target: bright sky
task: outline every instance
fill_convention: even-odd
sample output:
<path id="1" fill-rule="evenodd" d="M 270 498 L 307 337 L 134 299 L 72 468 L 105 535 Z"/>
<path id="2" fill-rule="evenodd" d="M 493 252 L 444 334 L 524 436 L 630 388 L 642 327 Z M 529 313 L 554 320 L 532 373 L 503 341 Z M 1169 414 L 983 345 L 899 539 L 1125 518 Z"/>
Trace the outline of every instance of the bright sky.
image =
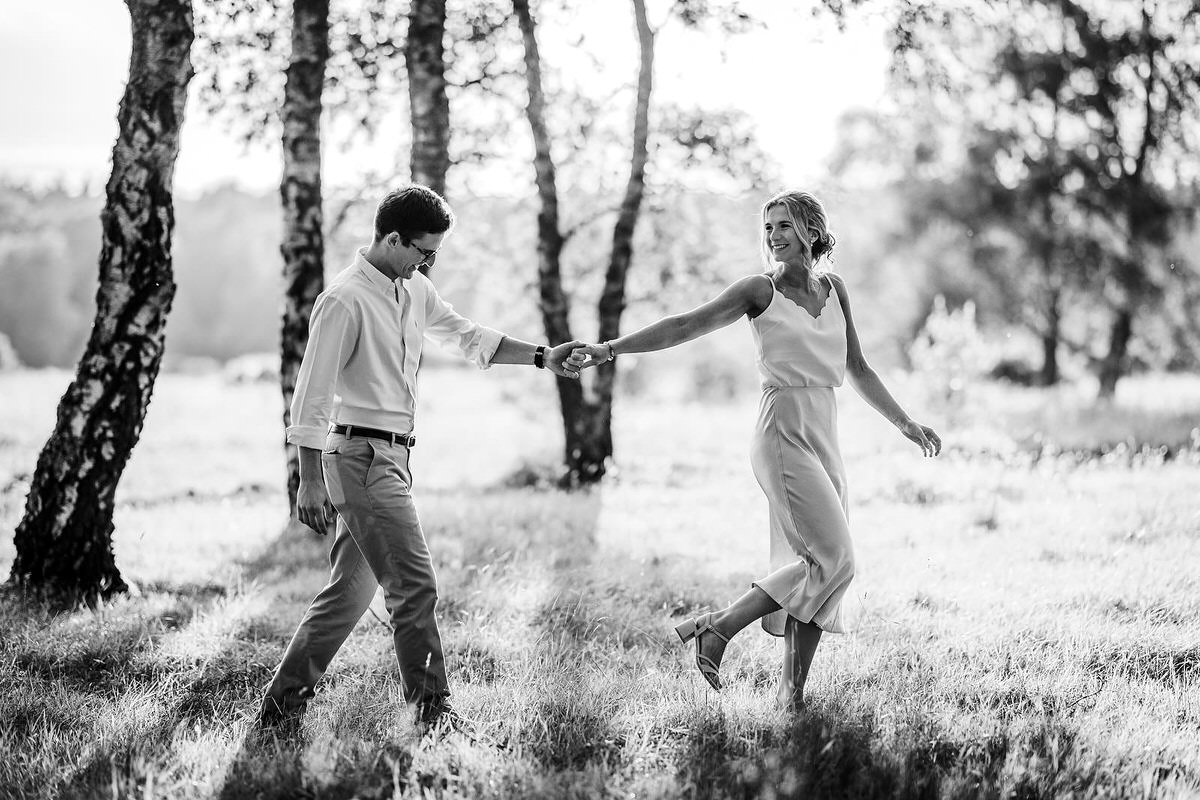
<path id="1" fill-rule="evenodd" d="M 880 23 L 855 21 L 841 34 L 829 22 L 815 23 L 807 11 L 781 9 L 782 3 L 754 9 L 767 24 L 764 29 L 723 41 L 670 29 L 660 37 L 656 57 L 656 97 L 684 104 L 698 101 L 741 108 L 757 122 L 760 145 L 781 165 L 786 184 L 802 184 L 820 175 L 824 161 L 834 143 L 837 117 L 848 108 L 877 105 L 884 91 L 888 56 Z M 53 3 L 25 3 L 9 6 L 0 40 L 0 174 L 25 181 L 63 180 L 71 187 L 86 182 L 96 190 L 108 177 L 117 106 L 127 77 L 129 38 L 127 10 L 120 0 L 58 0 Z M 204 118 L 194 103 L 189 106 L 176 173 L 176 189 L 190 195 L 214 184 L 233 182 L 255 191 L 277 187 L 281 159 L 276 146 L 257 146 L 248 151 L 217 123 Z M 636 49 L 628 13 L 614 14 L 615 0 L 579 4 L 571 25 L 606 43 L 620 63 L 636 64 Z M 362 146 L 346 153 L 326 151 L 326 175 L 331 184 L 344 183 L 391 156 L 387 149 Z M 554 43 L 542 42 L 546 60 L 554 56 Z"/>

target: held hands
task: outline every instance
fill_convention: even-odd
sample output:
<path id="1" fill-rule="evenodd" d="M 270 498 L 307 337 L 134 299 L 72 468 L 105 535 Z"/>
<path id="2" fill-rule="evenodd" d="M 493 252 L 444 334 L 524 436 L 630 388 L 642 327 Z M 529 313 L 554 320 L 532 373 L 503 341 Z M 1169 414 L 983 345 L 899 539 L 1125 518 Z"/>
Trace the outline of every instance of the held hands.
<path id="1" fill-rule="evenodd" d="M 609 344 L 590 344 L 578 343 L 571 355 L 572 360 L 579 365 L 580 369 L 597 366 L 611 360 L 612 354 Z"/>
<path id="2" fill-rule="evenodd" d="M 579 348 L 583 346 L 582 342 L 576 340 L 560 344 L 546 351 L 545 356 L 545 367 L 556 375 L 564 378 L 578 380 L 582 366 L 585 366 L 583 358 L 575 355 Z"/>
<path id="3" fill-rule="evenodd" d="M 933 429 L 919 424 L 912 419 L 908 419 L 897 426 L 907 438 L 920 446 L 925 456 L 929 457 L 938 456 L 942 448 L 942 442 Z"/>
<path id="4" fill-rule="evenodd" d="M 327 534 L 329 525 L 335 518 L 335 512 L 323 481 L 307 481 L 301 480 L 297 497 L 297 516 L 300 521 L 319 535 L 323 536 Z"/>

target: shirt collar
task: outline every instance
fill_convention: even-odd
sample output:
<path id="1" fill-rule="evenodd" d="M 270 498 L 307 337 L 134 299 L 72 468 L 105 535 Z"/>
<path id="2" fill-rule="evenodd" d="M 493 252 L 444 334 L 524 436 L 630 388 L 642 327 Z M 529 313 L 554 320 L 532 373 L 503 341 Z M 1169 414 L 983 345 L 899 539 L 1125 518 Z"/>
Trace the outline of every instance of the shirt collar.
<path id="1" fill-rule="evenodd" d="M 375 286 L 381 291 L 387 293 L 390 297 L 396 291 L 399 284 L 404 282 L 399 280 L 392 281 L 365 258 L 365 247 L 357 249 L 354 264 L 365 276 Z"/>

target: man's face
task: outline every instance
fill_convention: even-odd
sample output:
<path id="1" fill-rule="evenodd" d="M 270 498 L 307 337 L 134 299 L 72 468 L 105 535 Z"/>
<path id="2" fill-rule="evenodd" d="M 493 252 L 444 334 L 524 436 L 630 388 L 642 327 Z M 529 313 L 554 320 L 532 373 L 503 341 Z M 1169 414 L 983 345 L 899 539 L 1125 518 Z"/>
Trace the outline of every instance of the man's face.
<path id="1" fill-rule="evenodd" d="M 406 239 L 396 232 L 388 235 L 389 251 L 392 257 L 392 266 L 400 279 L 405 280 L 411 277 L 421 265 L 432 265 L 446 235 L 445 233 L 428 233 Z"/>

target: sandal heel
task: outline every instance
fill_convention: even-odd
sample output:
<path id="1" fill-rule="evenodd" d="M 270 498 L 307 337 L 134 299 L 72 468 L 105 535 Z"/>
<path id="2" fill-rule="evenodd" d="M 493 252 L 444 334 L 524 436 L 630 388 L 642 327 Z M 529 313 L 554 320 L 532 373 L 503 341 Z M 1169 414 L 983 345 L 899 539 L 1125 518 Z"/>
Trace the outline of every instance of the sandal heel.
<path id="1" fill-rule="evenodd" d="M 675 627 L 675 631 L 683 643 L 687 643 L 696 636 L 697 630 L 697 623 L 695 619 L 689 619 Z"/>

